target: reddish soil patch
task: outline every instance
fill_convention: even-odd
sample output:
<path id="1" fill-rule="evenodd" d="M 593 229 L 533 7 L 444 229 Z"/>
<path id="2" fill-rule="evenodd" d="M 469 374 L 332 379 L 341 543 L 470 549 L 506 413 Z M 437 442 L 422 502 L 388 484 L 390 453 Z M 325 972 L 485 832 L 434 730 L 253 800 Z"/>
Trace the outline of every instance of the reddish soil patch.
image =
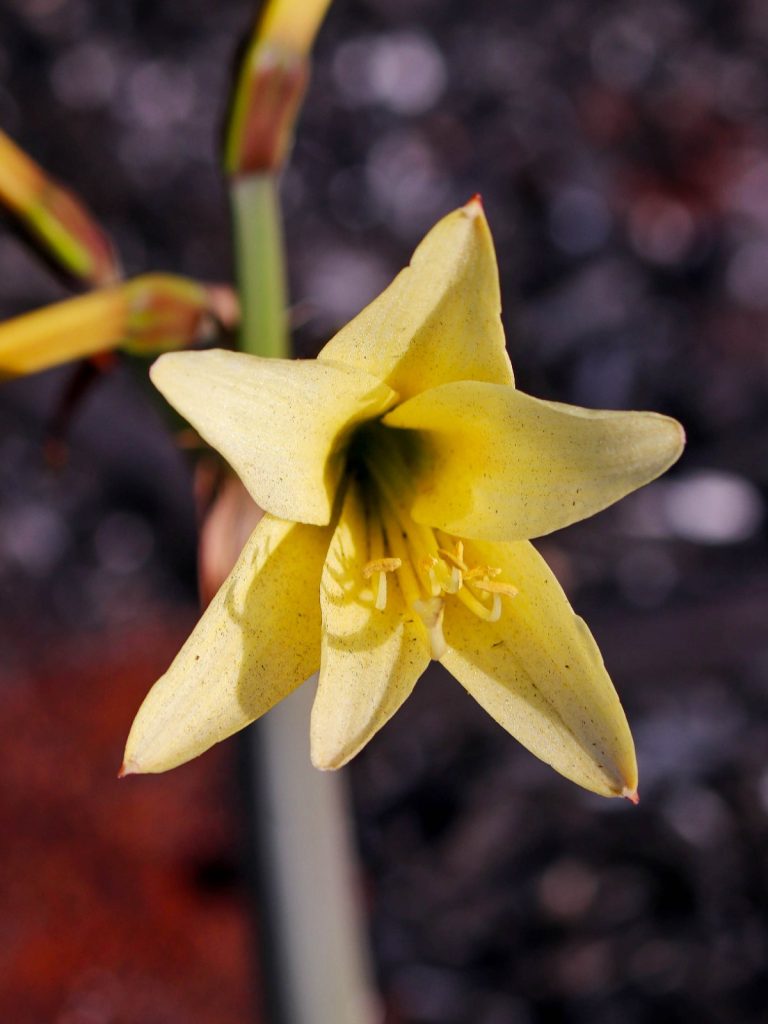
<path id="1" fill-rule="evenodd" d="M 116 780 L 126 732 L 142 696 L 176 650 L 182 631 L 152 628 L 112 637 L 82 636 L 62 647 L 51 647 L 31 665 L 3 679 L 3 786 L 0 795 L 0 819 L 4 826 L 0 867 L 0 978 L 0 1020 L 21 1024 L 237 1024 L 252 1018 L 250 935 L 238 860 L 237 796 L 231 768 L 232 747 L 223 747 L 170 775 Z"/>

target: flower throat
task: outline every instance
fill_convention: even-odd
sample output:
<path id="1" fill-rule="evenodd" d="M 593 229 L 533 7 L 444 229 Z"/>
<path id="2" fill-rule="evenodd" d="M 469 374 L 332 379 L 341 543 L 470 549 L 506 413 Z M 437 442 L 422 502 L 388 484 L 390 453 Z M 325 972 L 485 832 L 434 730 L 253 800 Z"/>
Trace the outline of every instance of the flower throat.
<path id="1" fill-rule="evenodd" d="M 387 604 L 388 574 L 395 573 L 406 603 L 418 616 L 426 629 L 433 659 L 440 659 L 447 649 L 442 627 L 446 597 L 455 596 L 469 610 L 484 621 L 497 622 L 502 613 L 502 597 L 513 598 L 519 591 L 512 585 L 498 579 L 503 570 L 486 565 L 466 563 L 464 543 L 439 530 L 415 522 L 410 515 L 413 493 L 414 467 L 427 457 L 415 432 L 389 428 L 377 422 L 365 425 L 356 432 L 348 453 L 349 472 L 359 481 L 365 503 L 369 540 L 369 559 L 362 569 L 362 576 L 371 583 L 375 608 L 383 612 Z"/>

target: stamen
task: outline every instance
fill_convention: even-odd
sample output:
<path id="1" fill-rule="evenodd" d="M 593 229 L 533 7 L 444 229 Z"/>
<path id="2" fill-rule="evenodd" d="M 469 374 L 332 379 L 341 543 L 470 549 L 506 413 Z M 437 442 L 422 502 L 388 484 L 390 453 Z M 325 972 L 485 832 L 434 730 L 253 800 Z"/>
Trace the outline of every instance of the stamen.
<path id="1" fill-rule="evenodd" d="M 464 561 L 464 547 L 462 541 L 457 541 L 454 551 L 442 548 L 439 548 L 439 554 L 448 562 L 462 573 L 469 571 L 467 566 Z"/>
<path id="2" fill-rule="evenodd" d="M 402 559 L 394 557 L 384 557 L 369 561 L 363 568 L 363 575 L 366 579 L 370 579 L 375 573 L 386 573 L 394 571 L 400 568 L 402 564 Z"/>
<path id="3" fill-rule="evenodd" d="M 502 572 L 502 569 L 483 565 L 479 565 L 471 568 L 464 573 L 464 577 L 465 581 L 499 576 Z"/>
<path id="4" fill-rule="evenodd" d="M 431 596 L 438 597 L 443 593 L 454 594 L 462 587 L 462 575 L 460 570 L 455 566 L 449 569 L 444 560 L 431 556 L 422 560 L 421 567 L 429 579 Z"/>
<path id="5" fill-rule="evenodd" d="M 369 579 L 375 575 L 378 575 L 376 590 L 375 608 L 380 611 L 385 610 L 387 602 L 387 573 L 395 571 L 402 566 L 402 559 L 395 557 L 384 557 L 370 560 L 362 569 L 364 578 Z"/>
<path id="6" fill-rule="evenodd" d="M 401 563 L 399 568 L 398 579 L 406 604 L 411 605 L 420 598 L 421 594 L 419 582 L 416 575 L 415 568 L 410 559 L 410 554 L 408 546 L 403 536 L 399 523 L 386 503 L 382 503 L 381 510 L 383 530 L 388 549 L 394 552 Z"/>
<path id="7" fill-rule="evenodd" d="M 498 582 L 486 579 L 482 579 L 473 581 L 473 586 L 477 589 L 489 593 L 503 595 L 512 598 L 518 595 L 519 591 L 515 586 L 502 582 Z"/>
<path id="8" fill-rule="evenodd" d="M 378 583 L 375 604 L 376 610 L 383 611 L 386 609 L 387 597 L 387 575 L 385 572 L 381 572 L 378 577 Z"/>
<path id="9" fill-rule="evenodd" d="M 439 560 L 431 554 L 422 559 L 419 567 L 426 576 L 429 584 L 428 588 L 431 596 L 436 597 L 440 595 L 442 589 L 436 571 L 439 564 Z"/>
<path id="10" fill-rule="evenodd" d="M 471 592 L 466 586 L 456 595 L 468 609 L 480 618 L 485 621 L 493 622 L 498 621 L 501 613 L 501 600 L 498 594 L 494 595 L 493 603 L 490 608 L 484 604 L 476 597 Z"/>
<path id="11" fill-rule="evenodd" d="M 486 621 L 493 623 L 500 619 L 502 610 L 501 595 L 511 598 L 516 596 L 519 592 L 517 588 L 510 584 L 490 580 L 486 577 L 472 580 L 470 586 L 482 593 L 489 593 L 492 597 L 492 603 L 490 608 L 471 594 L 464 593 L 461 598 L 469 609 Z"/>
<path id="12" fill-rule="evenodd" d="M 468 565 L 464 541 L 412 520 L 410 508 L 413 495 L 409 467 L 400 446 L 398 433 L 379 427 L 370 431 L 365 440 L 364 463 L 370 482 L 371 518 L 375 520 L 370 549 L 371 559 L 362 570 L 367 580 L 374 577 L 375 607 L 384 610 L 387 600 L 387 574 L 396 570 L 404 602 L 421 618 L 427 632 L 433 658 L 440 659 L 447 649 L 443 631 L 443 618 L 446 596 L 455 594 L 474 615 L 488 622 L 498 622 L 503 610 L 502 598 L 513 598 L 519 593 L 515 586 L 497 579 L 503 574 L 502 568 L 480 564 Z"/>

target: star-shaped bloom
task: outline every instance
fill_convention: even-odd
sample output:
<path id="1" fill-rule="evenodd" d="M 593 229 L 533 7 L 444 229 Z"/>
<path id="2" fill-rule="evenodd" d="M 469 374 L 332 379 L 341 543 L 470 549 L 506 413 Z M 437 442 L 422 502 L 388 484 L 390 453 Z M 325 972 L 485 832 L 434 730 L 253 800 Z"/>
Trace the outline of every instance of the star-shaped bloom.
<path id="1" fill-rule="evenodd" d="M 127 745 L 124 772 L 161 772 L 190 759 L 259 717 L 320 669 L 310 729 L 312 762 L 321 769 L 338 768 L 352 758 L 403 703 L 432 658 L 440 661 L 493 718 L 536 755 L 579 784 L 602 795 L 636 796 L 637 772 L 632 738 L 622 708 L 592 636 L 530 540 L 591 515 L 659 475 L 680 456 L 684 433 L 674 420 L 652 413 L 593 411 L 531 398 L 515 388 L 501 323 L 498 277 L 491 235 L 478 199 L 439 222 L 416 250 L 411 265 L 311 361 L 270 360 L 224 351 L 164 354 L 154 365 L 151 379 L 170 402 L 231 465 L 266 514 L 169 670 L 154 686 L 137 715 Z"/>

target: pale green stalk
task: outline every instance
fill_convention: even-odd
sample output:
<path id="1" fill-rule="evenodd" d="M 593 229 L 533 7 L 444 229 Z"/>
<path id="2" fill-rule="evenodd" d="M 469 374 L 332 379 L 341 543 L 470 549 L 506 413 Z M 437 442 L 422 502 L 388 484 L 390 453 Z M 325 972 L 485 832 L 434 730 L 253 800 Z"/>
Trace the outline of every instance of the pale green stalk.
<path id="1" fill-rule="evenodd" d="M 317 681 L 315 676 L 251 727 L 246 750 L 249 787 L 257 806 L 251 817 L 251 845 L 256 852 L 258 911 L 261 925 L 259 938 L 268 1024 L 372 1024 L 382 1019 L 373 992 L 367 939 L 361 913 L 360 888 L 351 832 L 350 800 L 344 774 L 318 772 L 309 760 L 308 723 Z"/>
<path id="2" fill-rule="evenodd" d="M 271 1024 L 371 1024 L 381 1018 L 373 998 L 367 937 L 361 915 L 352 838 L 350 834 L 349 798 L 342 775 L 322 773 L 312 767 L 309 757 L 309 721 L 314 679 L 258 721 L 246 734 L 247 785 L 256 808 L 251 817 L 251 852 L 255 856 L 265 999 Z M 285 263 L 276 175 L 265 172 L 233 179 L 231 186 L 238 278 L 242 308 L 241 349 L 260 356 L 288 357 L 289 347 L 286 312 Z"/>
<path id="3" fill-rule="evenodd" d="M 237 275 L 241 304 L 241 323 L 239 346 L 243 351 L 262 356 L 287 358 L 290 351 L 286 312 L 286 293 L 283 236 L 276 174 L 263 172 L 236 178 L 231 182 L 230 192 L 233 214 Z"/>

